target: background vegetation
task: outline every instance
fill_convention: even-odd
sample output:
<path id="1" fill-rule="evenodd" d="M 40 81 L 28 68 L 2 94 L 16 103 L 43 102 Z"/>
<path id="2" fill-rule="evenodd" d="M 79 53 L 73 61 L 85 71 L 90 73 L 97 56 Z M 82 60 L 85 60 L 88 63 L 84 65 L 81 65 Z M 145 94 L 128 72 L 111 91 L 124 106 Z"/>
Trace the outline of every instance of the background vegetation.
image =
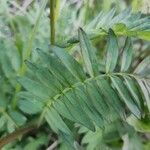
<path id="1" fill-rule="evenodd" d="M 5 150 L 31 150 L 46 149 L 50 150 L 54 149 L 67 150 L 77 149 L 94 150 L 150 150 L 150 47 L 150 2 L 147 0 L 52 0 L 1 0 L 0 3 L 0 138 L 0 149 Z"/>

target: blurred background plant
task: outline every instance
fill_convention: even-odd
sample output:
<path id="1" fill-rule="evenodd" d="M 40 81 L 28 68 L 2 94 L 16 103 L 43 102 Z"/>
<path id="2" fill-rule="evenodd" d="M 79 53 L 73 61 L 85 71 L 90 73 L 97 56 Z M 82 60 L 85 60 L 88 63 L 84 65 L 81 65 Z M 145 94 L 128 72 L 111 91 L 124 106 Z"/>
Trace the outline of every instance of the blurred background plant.
<path id="1" fill-rule="evenodd" d="M 38 57 L 36 48 L 40 48 L 46 52 L 49 52 L 50 38 L 50 32 L 49 21 L 50 10 L 46 0 L 1 0 L 0 3 L 0 136 L 3 137 L 12 132 L 25 125 L 31 124 L 39 116 L 35 115 L 27 115 L 23 110 L 29 108 L 22 108 L 22 106 L 19 102 L 20 98 L 16 95 L 20 92 L 21 88 L 16 79 L 31 72 L 25 67 L 24 61 L 30 58 L 34 62 L 38 62 Z M 134 61 L 132 64 L 131 70 L 136 68 L 146 57 L 150 55 L 150 5 L 150 0 L 57 0 L 55 17 L 56 21 L 56 44 L 67 49 L 69 53 L 73 55 L 76 59 L 82 63 L 82 61 L 78 52 L 79 47 L 78 44 L 77 31 L 79 27 L 83 28 L 92 40 L 97 50 L 97 55 L 99 58 L 101 66 L 101 70 L 103 73 L 104 63 L 104 59 L 106 40 L 105 36 L 109 28 L 112 27 L 119 38 L 119 46 L 123 47 L 124 36 L 130 36 L 133 38 L 134 56 Z M 103 134 L 103 130 L 97 129 L 98 131 L 94 133 L 83 127 L 76 124 L 77 128 L 73 128 L 73 132 L 75 132 L 77 141 L 76 145 L 77 149 L 84 149 L 91 150 L 98 149 L 102 150 L 109 149 L 120 150 L 118 149 L 129 150 L 150 150 L 150 136 L 148 133 L 136 134 L 129 125 L 125 124 L 126 128 L 131 128 L 130 130 L 135 133 L 129 135 L 125 135 L 121 140 L 119 134 L 123 133 L 121 125 L 117 125 L 118 129 L 112 126 L 107 128 L 109 129 Z M 19 135 L 19 139 L 8 144 L 3 147 L 2 150 L 19 150 L 23 149 L 28 150 L 46 149 L 50 150 L 55 149 L 66 150 L 70 150 L 64 142 L 44 123 L 43 125 L 29 133 L 25 136 Z M 141 73 L 146 74 L 150 77 L 150 65 L 147 68 L 143 69 Z M 150 126 L 146 124 L 147 131 L 150 132 Z M 34 108 L 36 113 L 40 107 Z M 133 7 L 131 11 L 129 7 Z"/>

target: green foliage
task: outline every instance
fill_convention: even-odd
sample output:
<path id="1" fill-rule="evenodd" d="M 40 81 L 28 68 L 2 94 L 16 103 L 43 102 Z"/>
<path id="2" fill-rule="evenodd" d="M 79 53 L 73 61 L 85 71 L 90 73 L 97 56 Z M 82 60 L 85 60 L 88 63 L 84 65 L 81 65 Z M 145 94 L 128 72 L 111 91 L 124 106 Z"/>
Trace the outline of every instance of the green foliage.
<path id="1" fill-rule="evenodd" d="M 108 70 L 105 74 L 101 74 L 95 75 L 91 74 L 93 71 L 95 66 L 95 57 L 88 47 L 89 41 L 86 34 L 80 29 L 79 34 L 81 38 L 81 46 L 83 58 L 88 59 L 88 64 L 91 71 L 87 70 L 87 74 L 92 77 L 87 78 L 82 69 L 80 64 L 70 55 L 62 49 L 55 47 L 51 46 L 50 48 L 55 55 L 45 53 L 38 49 L 39 56 L 41 63 L 37 65 L 30 63 L 27 64 L 35 74 L 34 79 L 24 78 L 20 79 L 19 81 L 28 92 L 28 93 L 32 94 L 31 97 L 35 96 L 40 98 L 42 100 L 37 100 L 35 106 L 39 105 L 38 102 L 43 102 L 43 107 L 41 112 L 43 118 L 45 118 L 48 123 L 53 130 L 58 133 L 60 131 L 66 133 L 64 134 L 72 135 L 67 125 L 64 121 L 64 118 L 84 126 L 93 131 L 95 131 L 95 125 L 102 129 L 113 122 L 119 119 L 124 121 L 127 116 L 131 114 L 135 115 L 139 120 L 145 114 L 143 110 L 146 105 L 144 107 L 144 99 L 142 99 L 142 94 L 149 91 L 147 90 L 142 80 L 140 75 L 127 72 L 114 72 L 113 70 L 115 69 L 119 51 L 118 50 L 118 45 L 116 49 L 117 40 L 112 30 L 110 30 L 108 41 L 108 44 L 106 60 L 106 66 L 113 65 L 112 69 L 107 66 Z M 127 42 L 125 42 L 124 54 L 127 51 L 132 50 L 131 43 L 129 47 Z M 139 90 L 140 86 L 139 82 L 142 84 L 144 89 Z M 47 84 L 49 83 L 49 79 L 57 84 Z M 42 68 L 44 75 L 38 73 Z M 126 56 L 130 59 L 131 56 L 129 52 Z M 129 109 L 126 113 L 124 109 L 125 106 Z M 31 103 L 28 103 L 27 108 L 30 108 Z M 149 84 L 149 82 L 145 80 L 145 84 Z M 149 98 L 148 93 L 147 95 L 147 101 Z M 41 67 L 40 68 L 40 64 L 45 66 Z M 27 101 L 29 101 L 30 97 L 28 97 Z M 24 103 L 20 106 L 24 107 Z M 35 113 L 34 108 L 32 113 Z M 100 72 L 97 69 L 96 72 Z M 26 95 L 24 98 L 27 99 Z M 94 58 L 89 58 L 93 56 Z"/>
<path id="2" fill-rule="evenodd" d="M 95 39 L 103 35 L 107 34 L 107 31 L 110 29 L 108 28 L 113 28 L 115 33 L 118 35 L 125 35 L 131 37 L 137 37 L 142 39 L 149 40 L 150 38 L 149 24 L 150 20 L 149 16 L 142 16 L 141 12 L 133 13 L 132 12 L 131 8 L 127 8 L 129 9 L 126 9 L 119 14 L 115 15 L 116 12 L 115 9 L 113 9 L 106 13 L 107 12 L 100 12 L 89 24 L 84 26 L 84 29 L 90 37 L 90 39 Z M 64 44 L 60 44 L 60 46 L 65 47 L 67 47 L 73 44 L 78 42 L 78 40 L 77 36 L 75 36 L 65 42 Z"/>
<path id="3" fill-rule="evenodd" d="M 76 2 L 72 1 L 57 1 L 55 10 L 56 12 L 54 21 L 50 23 L 56 31 L 56 37 L 53 30 L 53 37 L 50 36 L 47 0 L 40 2 L 32 2 L 28 8 L 24 8 L 23 2 L 13 3 L 9 1 L 2 0 L 0 7 L 0 19 L 2 26 L 7 27 L 7 33 L 0 31 L 0 137 L 0 149 L 4 150 L 37 149 L 46 149 L 49 145 L 60 150 L 82 149 L 89 150 L 139 150 L 149 150 L 150 114 L 150 55 L 149 50 L 150 46 L 149 42 L 150 38 L 150 17 L 137 11 L 133 12 L 129 7 L 122 11 L 118 12 L 123 2 L 112 1 L 107 5 L 108 1 L 103 1 L 101 6 L 99 6 L 99 1 Z M 30 133 L 30 127 L 34 124 L 36 130 Z M 49 46 L 50 38 L 56 39 Z M 115 8 L 111 8 L 111 4 L 118 4 Z M 20 5 L 18 10 L 16 4 Z M 107 12 L 103 11 L 102 9 L 109 11 Z M 131 4 L 134 5 L 135 1 Z"/>

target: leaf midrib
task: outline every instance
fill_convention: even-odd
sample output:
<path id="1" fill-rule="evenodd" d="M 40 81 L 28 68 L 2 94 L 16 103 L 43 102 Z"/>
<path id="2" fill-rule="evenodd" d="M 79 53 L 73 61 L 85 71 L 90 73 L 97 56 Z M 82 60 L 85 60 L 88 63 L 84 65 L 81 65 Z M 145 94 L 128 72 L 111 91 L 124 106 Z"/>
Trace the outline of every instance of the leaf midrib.
<path id="1" fill-rule="evenodd" d="M 123 76 L 121 77 L 126 76 L 128 76 L 135 79 L 143 79 L 143 77 L 133 74 L 127 73 L 122 73 L 118 72 L 120 73 L 113 73 L 101 74 L 95 77 L 92 77 L 88 78 L 81 82 L 78 82 L 74 84 L 69 87 L 64 88 L 64 90 L 54 96 L 47 101 L 49 102 L 46 102 L 45 106 L 48 107 L 49 107 L 57 100 L 62 96 L 66 94 L 68 92 L 72 90 L 80 85 L 81 85 L 85 86 L 86 84 L 87 83 L 92 80 L 97 80 L 102 77 L 108 77 L 119 76 Z"/>

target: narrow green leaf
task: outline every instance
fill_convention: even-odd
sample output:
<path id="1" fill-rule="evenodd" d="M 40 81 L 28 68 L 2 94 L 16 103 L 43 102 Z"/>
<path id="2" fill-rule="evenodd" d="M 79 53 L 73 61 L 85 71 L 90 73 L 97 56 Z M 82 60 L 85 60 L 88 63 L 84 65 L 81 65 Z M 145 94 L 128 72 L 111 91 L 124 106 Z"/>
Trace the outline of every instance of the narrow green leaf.
<path id="1" fill-rule="evenodd" d="M 42 102 L 47 102 L 47 99 L 44 99 L 33 94 L 27 91 L 21 91 L 23 92 L 19 92 L 17 95 L 20 99 L 31 100 L 29 99 L 37 101 L 44 103 Z"/>
<path id="2" fill-rule="evenodd" d="M 112 82 L 114 86 L 117 90 L 120 96 L 120 97 L 125 103 L 129 109 L 135 116 L 139 118 L 141 117 L 141 113 L 137 105 L 131 97 L 127 90 L 127 89 L 122 81 L 119 77 L 111 77 Z"/>
<path id="3" fill-rule="evenodd" d="M 97 80 L 98 88 L 99 86 L 99 91 L 102 93 L 103 97 L 107 103 L 108 105 L 111 109 L 111 112 L 112 110 L 114 115 L 116 113 L 117 116 L 121 115 L 120 116 L 122 119 L 124 115 L 122 114 L 124 113 L 122 101 L 121 103 L 120 99 L 114 90 L 111 86 L 110 82 L 109 84 L 108 81 L 107 82 L 106 78 L 100 78 Z"/>
<path id="4" fill-rule="evenodd" d="M 99 127 L 102 128 L 104 128 L 104 121 L 102 116 L 97 110 L 92 103 L 91 99 L 90 98 L 87 94 L 87 91 L 83 88 L 85 87 L 80 87 L 76 88 L 75 92 L 77 96 L 77 99 L 82 108 L 93 122 Z"/>
<path id="5" fill-rule="evenodd" d="M 140 120 L 135 117 L 136 116 L 131 115 L 131 116 L 127 118 L 127 122 L 132 126 L 136 129 L 134 130 L 136 130 L 143 133 L 149 132 L 150 134 L 150 121 L 148 120 L 144 122 L 144 120 Z"/>
<path id="6" fill-rule="evenodd" d="M 83 70 L 82 66 L 70 55 L 63 49 L 55 46 L 51 46 L 51 48 L 56 55 L 62 62 L 66 67 L 72 74 L 74 77 L 82 81 L 86 78 L 84 73 Z"/>
<path id="7" fill-rule="evenodd" d="M 100 29 L 101 27 L 105 29 L 108 29 L 108 27 L 112 26 L 111 23 L 112 18 L 113 18 L 116 11 L 114 7 L 113 9 L 112 9 L 107 13 L 105 15 L 104 14 L 102 18 L 99 18 L 99 21 L 96 27 L 96 29 Z"/>
<path id="8" fill-rule="evenodd" d="M 53 103 L 53 106 L 59 113 L 60 114 L 64 117 L 72 121 L 75 121 L 75 119 L 71 114 L 67 107 L 63 101 L 64 101 L 62 96 L 61 98 L 60 98 L 56 101 Z"/>
<path id="9" fill-rule="evenodd" d="M 59 81 L 58 81 L 56 77 L 55 79 L 55 76 L 51 74 L 47 68 L 39 68 L 36 73 L 37 77 L 40 81 L 42 83 L 52 91 L 53 91 L 53 96 L 61 92 L 62 89 L 63 91 L 63 88 Z"/>
<path id="10" fill-rule="evenodd" d="M 123 49 L 123 53 L 121 67 L 121 71 L 127 71 L 130 66 L 132 59 L 132 53 L 133 49 L 132 51 L 132 45 L 131 40 L 128 36 L 125 42 L 125 45 Z"/>
<path id="11" fill-rule="evenodd" d="M 47 111 L 45 111 L 44 117 L 45 117 L 45 119 L 50 127 L 55 132 L 58 133 L 59 132 L 59 128 L 56 125 L 54 118 L 52 119 L 51 118 L 54 117 L 51 115 L 51 112 L 49 113 L 50 110 L 48 110 L 48 108 L 45 109 Z M 47 112 L 47 113 L 46 112 Z M 50 115 L 49 115 L 50 114 Z"/>
<path id="12" fill-rule="evenodd" d="M 15 111 L 10 111 L 9 114 L 16 123 L 19 127 L 20 126 L 23 125 L 26 121 L 27 119 L 24 115 L 19 112 Z"/>
<path id="13" fill-rule="evenodd" d="M 46 67 L 42 67 L 38 65 L 38 66 L 28 61 L 26 61 L 27 66 L 29 67 L 32 72 L 34 72 L 34 73 L 39 81 L 52 91 L 53 91 L 51 97 L 52 95 L 52 97 L 58 93 L 63 89 L 61 85 L 55 76 L 52 74 L 50 72 Z"/>
<path id="14" fill-rule="evenodd" d="M 142 109 L 141 106 L 141 102 L 142 98 L 139 91 L 135 82 L 136 81 L 128 77 L 124 77 L 124 78 L 126 85 L 126 86 L 134 99 L 140 109 Z"/>
<path id="15" fill-rule="evenodd" d="M 126 135 L 122 136 L 123 141 L 123 145 L 122 150 L 144 150 L 146 149 L 142 146 L 144 145 L 140 136 L 139 137 L 137 133 L 130 134 L 132 133 L 127 133 L 129 134 L 124 134 Z"/>
<path id="16" fill-rule="evenodd" d="M 88 82 L 86 87 L 87 91 L 87 92 L 89 95 L 92 102 L 94 106 L 97 110 L 102 116 L 105 120 L 109 121 L 109 117 L 108 116 L 110 115 L 108 115 L 110 112 L 109 106 L 107 105 L 104 99 L 100 93 L 99 92 L 99 88 L 97 88 L 97 87 L 94 82 L 95 81 L 90 81 L 92 82 Z"/>
<path id="17" fill-rule="evenodd" d="M 39 49 L 37 49 L 38 53 L 40 57 L 40 58 L 45 65 L 47 65 L 47 67 L 49 70 L 61 84 L 63 87 L 67 87 L 79 81 L 70 73 L 70 72 L 57 58 L 49 54 L 45 53 Z"/>
<path id="18" fill-rule="evenodd" d="M 18 103 L 20 104 L 18 104 L 20 109 L 22 111 L 28 114 L 36 114 L 42 111 L 44 106 L 44 104 L 35 100 L 31 100 L 33 99 L 29 100 L 19 100 L 19 102 Z"/>
<path id="19" fill-rule="evenodd" d="M 56 110 L 52 107 L 48 109 L 47 109 L 45 117 L 46 119 L 50 124 L 51 127 L 51 125 L 55 128 L 56 128 L 61 131 L 69 135 L 71 135 L 71 131 L 70 130 L 64 122 Z M 51 123 L 52 121 L 53 125 Z"/>
<path id="20" fill-rule="evenodd" d="M 115 34 L 112 29 L 109 29 L 108 35 L 107 46 L 106 50 L 107 50 L 106 65 L 106 70 L 107 74 L 108 72 L 112 72 L 115 68 L 117 63 L 119 51 L 118 45 L 117 38 Z"/>
<path id="21" fill-rule="evenodd" d="M 112 26 L 116 23 L 120 22 L 130 16 L 131 12 L 131 7 L 128 8 L 124 10 L 119 14 L 116 16 L 111 20 L 111 24 Z"/>
<path id="22" fill-rule="evenodd" d="M 146 87 L 144 84 L 144 81 L 143 81 L 139 79 L 137 79 L 137 81 L 141 89 L 147 104 L 147 106 L 150 112 L 150 96 Z"/>
<path id="23" fill-rule="evenodd" d="M 29 69 L 33 72 L 35 72 L 37 69 L 36 65 L 27 60 L 25 60 L 25 63 Z"/>
<path id="24" fill-rule="evenodd" d="M 1 130 L 4 126 L 6 122 L 6 119 L 4 115 L 0 117 L 0 128 Z"/>
<path id="25" fill-rule="evenodd" d="M 44 99 L 49 99 L 53 93 L 53 91 L 51 91 L 46 87 L 42 84 L 41 84 L 38 82 L 30 79 L 26 77 L 21 77 L 23 78 L 19 78 L 18 80 L 21 85 L 30 92 L 34 95 L 38 96 Z"/>
<path id="26" fill-rule="evenodd" d="M 95 50 L 92 45 L 92 44 L 84 31 L 80 28 L 78 32 L 79 39 L 80 43 L 81 50 L 83 58 L 87 71 L 91 77 L 92 77 L 98 74 L 98 65 L 97 61 L 98 62 L 96 57 Z"/>
<path id="27" fill-rule="evenodd" d="M 100 19 L 103 17 L 104 13 L 102 10 L 90 23 L 85 26 L 85 30 L 87 31 L 91 29 L 96 28 L 97 24 L 98 24 Z"/>
<path id="28" fill-rule="evenodd" d="M 150 66 L 150 56 L 147 56 L 137 67 L 134 71 L 134 73 L 139 74 L 141 74 L 143 70 L 148 69 L 148 66 Z"/>
<path id="29" fill-rule="evenodd" d="M 71 114 L 76 120 L 78 120 L 79 123 L 85 126 L 91 130 L 94 131 L 95 129 L 94 125 L 93 124 L 90 119 L 83 110 L 81 106 L 80 107 L 79 103 L 77 103 L 76 99 L 77 99 L 74 93 L 73 94 L 73 90 L 72 92 L 66 93 L 64 98 L 64 102 Z"/>

